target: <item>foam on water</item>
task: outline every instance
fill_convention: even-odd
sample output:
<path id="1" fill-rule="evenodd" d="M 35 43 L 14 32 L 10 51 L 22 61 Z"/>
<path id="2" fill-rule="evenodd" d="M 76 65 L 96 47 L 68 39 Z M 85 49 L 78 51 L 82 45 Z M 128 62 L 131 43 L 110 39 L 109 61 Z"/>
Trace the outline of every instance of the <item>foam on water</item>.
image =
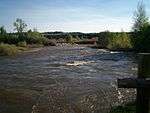
<path id="1" fill-rule="evenodd" d="M 78 66 L 88 64 L 95 62 L 93 61 L 74 61 L 72 62 L 66 63 L 67 66 Z"/>
<path id="2" fill-rule="evenodd" d="M 122 52 L 113 51 L 110 51 L 111 54 L 120 53 Z"/>

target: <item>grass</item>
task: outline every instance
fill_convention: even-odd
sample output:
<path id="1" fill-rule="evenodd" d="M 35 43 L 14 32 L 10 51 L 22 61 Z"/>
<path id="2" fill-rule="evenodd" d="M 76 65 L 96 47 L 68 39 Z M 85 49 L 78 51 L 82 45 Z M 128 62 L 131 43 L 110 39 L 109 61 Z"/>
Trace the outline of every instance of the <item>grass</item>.
<path id="1" fill-rule="evenodd" d="M 18 44 L 16 44 L 20 47 L 26 47 L 27 45 L 26 41 L 21 41 L 23 42 L 18 42 Z"/>
<path id="2" fill-rule="evenodd" d="M 3 44 L 4 43 L 0 44 L 0 55 L 5 56 L 10 56 L 15 55 L 20 51 L 18 49 L 15 45 Z"/>
<path id="3" fill-rule="evenodd" d="M 28 48 L 16 46 L 16 45 L 5 44 L 1 43 L 0 46 L 0 56 L 13 56 L 20 52 L 28 50 Z"/>

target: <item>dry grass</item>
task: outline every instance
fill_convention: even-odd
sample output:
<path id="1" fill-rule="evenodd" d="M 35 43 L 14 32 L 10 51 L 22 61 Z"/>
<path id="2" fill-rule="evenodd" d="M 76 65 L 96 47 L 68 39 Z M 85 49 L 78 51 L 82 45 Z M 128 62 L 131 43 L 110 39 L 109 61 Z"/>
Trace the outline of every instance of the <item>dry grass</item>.
<path id="1" fill-rule="evenodd" d="M 15 45 L 3 44 L 4 43 L 0 44 L 0 55 L 3 55 L 6 56 L 4 55 L 9 56 L 16 55 L 19 51 L 17 47 Z"/>
<path id="2" fill-rule="evenodd" d="M 29 49 L 25 47 L 19 47 L 14 45 L 6 44 L 1 43 L 0 46 L 0 56 L 13 56 L 20 52 L 25 51 L 27 51 Z"/>

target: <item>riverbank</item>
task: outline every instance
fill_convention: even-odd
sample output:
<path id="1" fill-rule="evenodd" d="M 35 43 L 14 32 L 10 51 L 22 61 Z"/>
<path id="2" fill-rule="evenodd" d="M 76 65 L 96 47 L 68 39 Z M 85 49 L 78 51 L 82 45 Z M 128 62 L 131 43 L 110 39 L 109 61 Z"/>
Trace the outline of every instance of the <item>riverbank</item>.
<path id="1" fill-rule="evenodd" d="M 11 56 L 15 55 L 20 52 L 25 51 L 28 49 L 24 47 L 19 47 L 15 45 L 4 44 L 0 44 L 0 56 Z"/>
<path id="2" fill-rule="evenodd" d="M 11 56 L 22 53 L 23 52 L 35 52 L 40 50 L 44 47 L 49 47 L 47 46 L 37 44 L 22 46 L 22 47 L 14 45 L 4 44 L 0 44 L 0 56 Z M 88 47 L 94 49 L 101 49 L 106 51 L 119 52 L 136 52 L 134 49 L 130 48 L 114 49 L 105 48 L 101 48 L 95 45 L 91 44 L 78 44 L 62 43 L 58 43 L 54 45 L 61 48 L 71 47 L 75 47 L 73 48 L 80 47 Z"/>
<path id="3" fill-rule="evenodd" d="M 92 45 L 94 46 L 88 46 L 95 49 L 104 49 L 110 51 L 114 51 L 117 52 L 115 51 L 122 52 L 136 52 L 136 50 L 132 48 L 118 48 L 116 49 L 104 48 L 98 46 Z"/>
<path id="4" fill-rule="evenodd" d="M 14 56 L 18 54 L 29 52 L 35 52 L 40 50 L 45 46 L 41 45 L 27 45 L 23 47 L 14 45 L 6 44 L 2 44 L 4 43 L 0 44 L 0 56 Z"/>
<path id="5" fill-rule="evenodd" d="M 40 50 L 44 48 L 45 47 L 50 47 L 54 46 L 55 45 L 44 46 L 45 45 L 35 44 L 30 45 L 22 46 L 23 47 L 19 46 L 7 44 L 2 44 L 4 43 L 0 44 L 0 56 L 13 56 L 19 54 L 31 52 L 35 52 Z M 84 47 L 92 47 L 92 45 L 90 44 L 86 44 L 82 45 L 78 44 L 62 43 L 59 43 L 55 44 L 56 47 L 65 48 L 69 47 L 73 48 Z"/>

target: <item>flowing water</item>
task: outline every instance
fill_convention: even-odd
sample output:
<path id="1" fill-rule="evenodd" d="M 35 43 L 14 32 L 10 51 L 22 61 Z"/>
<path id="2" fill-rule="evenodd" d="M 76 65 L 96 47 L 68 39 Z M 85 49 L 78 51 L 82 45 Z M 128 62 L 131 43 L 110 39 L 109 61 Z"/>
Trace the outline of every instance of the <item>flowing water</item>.
<path id="1" fill-rule="evenodd" d="M 112 52 L 105 50 L 97 49 L 93 49 L 88 47 L 78 46 L 73 47 L 67 46 L 69 47 L 47 47 L 35 52 L 29 52 L 18 55 L 14 57 L 0 57 L 0 113 L 65 113 L 105 113 L 109 112 L 110 108 L 114 106 L 120 105 L 135 100 L 135 90 L 131 89 L 117 89 L 117 78 L 136 77 L 137 72 L 137 68 L 136 55 L 132 53 L 116 52 Z"/>

